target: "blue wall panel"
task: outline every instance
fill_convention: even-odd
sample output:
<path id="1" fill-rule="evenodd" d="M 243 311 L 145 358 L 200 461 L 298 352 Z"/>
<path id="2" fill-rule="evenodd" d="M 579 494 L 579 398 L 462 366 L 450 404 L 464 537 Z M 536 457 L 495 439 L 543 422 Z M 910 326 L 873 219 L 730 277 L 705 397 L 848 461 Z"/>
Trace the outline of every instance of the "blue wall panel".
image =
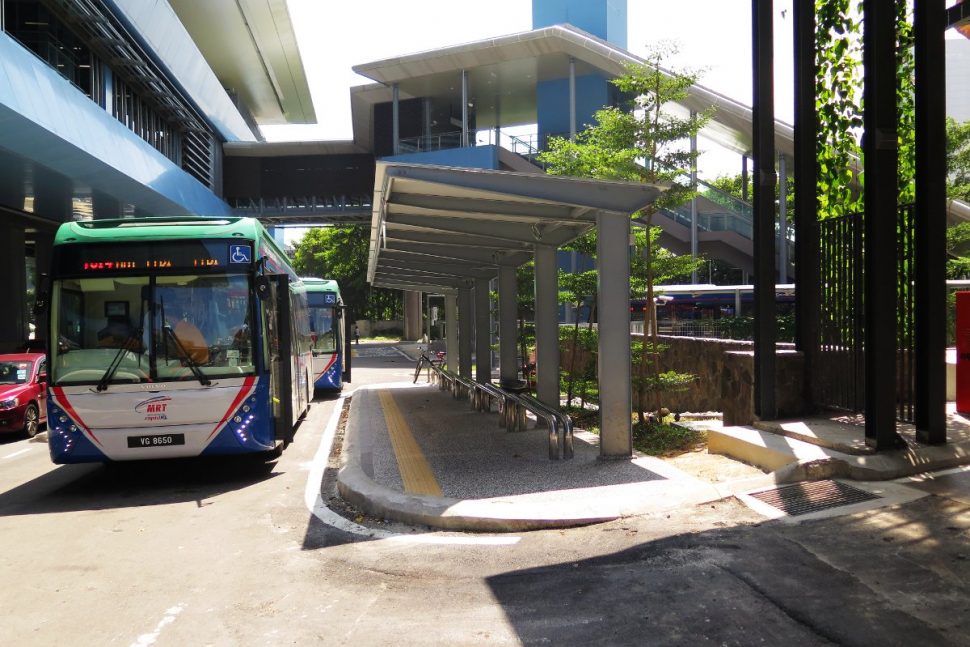
<path id="1" fill-rule="evenodd" d="M 569 116 L 569 79 L 562 79 L 537 83 L 537 117 L 540 139 L 544 139 L 546 135 L 555 135 L 568 136 L 570 131 Z M 597 75 L 576 77 L 576 128 L 578 132 L 584 129 L 584 125 L 593 123 L 593 114 L 609 103 L 609 87 L 605 78 Z"/>
<path id="2" fill-rule="evenodd" d="M 227 215 L 232 211 L 221 199 L 95 104 L 56 72 L 5 34 L 0 33 L 0 146 L 26 166 L 34 165 L 46 168 L 71 181 L 75 195 L 84 197 L 98 191 L 122 204 L 128 203 L 145 213 Z"/>
<path id="3" fill-rule="evenodd" d="M 533 30 L 564 23 L 568 23 L 625 49 L 627 44 L 627 0 L 533 0 Z"/>

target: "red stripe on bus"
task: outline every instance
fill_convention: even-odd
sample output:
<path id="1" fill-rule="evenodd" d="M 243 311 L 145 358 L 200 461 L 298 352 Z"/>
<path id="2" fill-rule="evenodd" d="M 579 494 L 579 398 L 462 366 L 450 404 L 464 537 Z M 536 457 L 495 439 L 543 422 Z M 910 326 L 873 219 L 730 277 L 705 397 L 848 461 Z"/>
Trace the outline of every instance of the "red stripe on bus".
<path id="1" fill-rule="evenodd" d="M 255 381 L 255 376 L 248 376 L 245 379 L 239 391 L 222 418 L 216 425 L 213 430 L 207 438 L 207 441 L 222 427 L 244 399 L 248 396 Z"/>
<path id="2" fill-rule="evenodd" d="M 50 388 L 54 395 L 55 399 L 59 404 L 67 413 L 81 428 L 85 432 L 99 445 L 103 447 L 103 445 L 100 441 L 86 425 L 82 421 L 80 417 L 76 412 L 64 393 L 62 387 L 56 386 Z"/>
<path id="3" fill-rule="evenodd" d="M 328 363 L 322 371 L 315 377 L 314 382 L 318 380 L 332 367 L 335 362 L 337 357 L 335 352 L 331 357 Z"/>

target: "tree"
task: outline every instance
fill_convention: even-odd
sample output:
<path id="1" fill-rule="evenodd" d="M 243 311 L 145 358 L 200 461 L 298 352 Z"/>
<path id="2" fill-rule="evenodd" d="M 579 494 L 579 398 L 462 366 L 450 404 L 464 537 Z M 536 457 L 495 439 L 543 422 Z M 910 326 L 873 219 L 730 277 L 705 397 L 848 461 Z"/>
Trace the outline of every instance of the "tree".
<path id="1" fill-rule="evenodd" d="M 685 118 L 664 110 L 665 106 L 686 98 L 689 88 L 696 83 L 697 75 L 686 71 L 672 72 L 664 69 L 663 62 L 677 51 L 673 45 L 659 45 L 647 55 L 645 63 L 628 65 L 626 74 L 611 81 L 628 100 L 624 106 L 603 108 L 595 114 L 595 123 L 577 135 L 575 142 L 562 138 L 551 138 L 548 150 L 538 157 L 552 174 L 634 181 L 668 187 L 655 203 L 634 215 L 650 232 L 653 217 L 659 209 L 672 207 L 684 203 L 694 195 L 696 189 L 685 181 L 698 156 L 684 144 L 709 121 L 710 113 L 692 114 Z M 653 367 L 653 385 L 660 385 L 659 355 L 660 347 L 657 335 L 655 310 L 648 307 L 643 351 L 641 356 L 638 386 L 640 424 L 646 424 L 645 417 L 648 363 Z M 654 250 L 656 236 L 651 233 L 642 236 L 643 253 L 647 261 L 643 265 L 647 303 L 653 303 L 657 255 Z M 650 344 L 646 343 L 646 332 L 650 334 Z"/>
<path id="2" fill-rule="evenodd" d="M 386 320 L 399 319 L 404 315 L 399 291 L 369 286 L 366 282 L 369 246 L 369 229 L 365 227 L 345 226 L 312 228 L 297 242 L 294 249 L 293 266 L 300 275 L 337 280 L 344 301 L 355 318 Z"/>
<path id="3" fill-rule="evenodd" d="M 970 121 L 959 123 L 955 120 L 948 117 L 946 121 L 947 145 L 947 169 L 948 173 L 947 190 L 947 197 L 970 201 Z"/>

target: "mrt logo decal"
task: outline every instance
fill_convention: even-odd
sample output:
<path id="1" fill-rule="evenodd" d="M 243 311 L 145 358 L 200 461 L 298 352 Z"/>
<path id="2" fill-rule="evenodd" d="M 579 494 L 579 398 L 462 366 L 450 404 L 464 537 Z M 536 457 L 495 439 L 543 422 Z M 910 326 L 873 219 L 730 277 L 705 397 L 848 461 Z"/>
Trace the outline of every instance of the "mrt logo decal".
<path id="1" fill-rule="evenodd" d="M 167 419 L 166 413 L 167 407 L 172 398 L 168 396 L 157 396 L 143 401 L 137 404 L 134 408 L 136 412 L 145 413 L 145 421 L 163 420 Z"/>

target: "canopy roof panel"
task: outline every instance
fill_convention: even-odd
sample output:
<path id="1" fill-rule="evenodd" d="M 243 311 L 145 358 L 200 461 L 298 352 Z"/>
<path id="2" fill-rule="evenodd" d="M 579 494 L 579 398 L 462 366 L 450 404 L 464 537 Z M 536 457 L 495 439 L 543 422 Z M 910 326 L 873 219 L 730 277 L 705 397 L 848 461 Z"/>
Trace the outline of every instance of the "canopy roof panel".
<path id="1" fill-rule="evenodd" d="M 316 117 L 296 37 L 285 0 L 170 0 L 171 5 L 210 66 L 225 87 L 238 94 L 259 125 L 315 123 Z"/>
<path id="2" fill-rule="evenodd" d="M 536 112 L 536 83 L 543 81 L 569 78 L 569 59 L 575 60 L 577 77 L 596 72 L 612 79 L 623 75 L 628 64 L 641 64 L 645 61 L 629 52 L 570 25 L 555 26 L 354 66 L 354 71 L 378 83 L 352 88 L 351 95 L 355 142 L 367 148 L 372 147 L 370 126 L 373 118 L 373 105 L 391 100 L 391 84 L 398 84 L 401 99 L 435 96 L 459 105 L 461 101 L 460 71 L 465 70 L 469 73 L 470 101 L 475 104 L 478 126 L 488 127 L 495 122 L 495 107 L 499 105 L 502 125 L 534 124 Z M 749 153 L 751 146 L 752 108 L 702 86 L 694 85 L 681 105 L 684 109 L 701 111 L 714 107 L 716 113 L 702 135 L 739 154 Z M 779 151 L 790 156 L 793 152 L 793 128 L 788 124 L 776 120 L 776 145 Z"/>
<path id="3" fill-rule="evenodd" d="M 559 247 L 575 239 L 595 225 L 597 214 L 628 219 L 632 213 L 652 203 L 664 189 L 652 185 L 486 170 L 384 162 L 377 162 L 375 182 L 368 273 L 368 280 L 375 286 L 423 291 L 450 292 L 470 284 L 476 278 L 490 279 L 497 275 L 499 265 L 518 266 L 529 260 L 537 243 Z"/>

